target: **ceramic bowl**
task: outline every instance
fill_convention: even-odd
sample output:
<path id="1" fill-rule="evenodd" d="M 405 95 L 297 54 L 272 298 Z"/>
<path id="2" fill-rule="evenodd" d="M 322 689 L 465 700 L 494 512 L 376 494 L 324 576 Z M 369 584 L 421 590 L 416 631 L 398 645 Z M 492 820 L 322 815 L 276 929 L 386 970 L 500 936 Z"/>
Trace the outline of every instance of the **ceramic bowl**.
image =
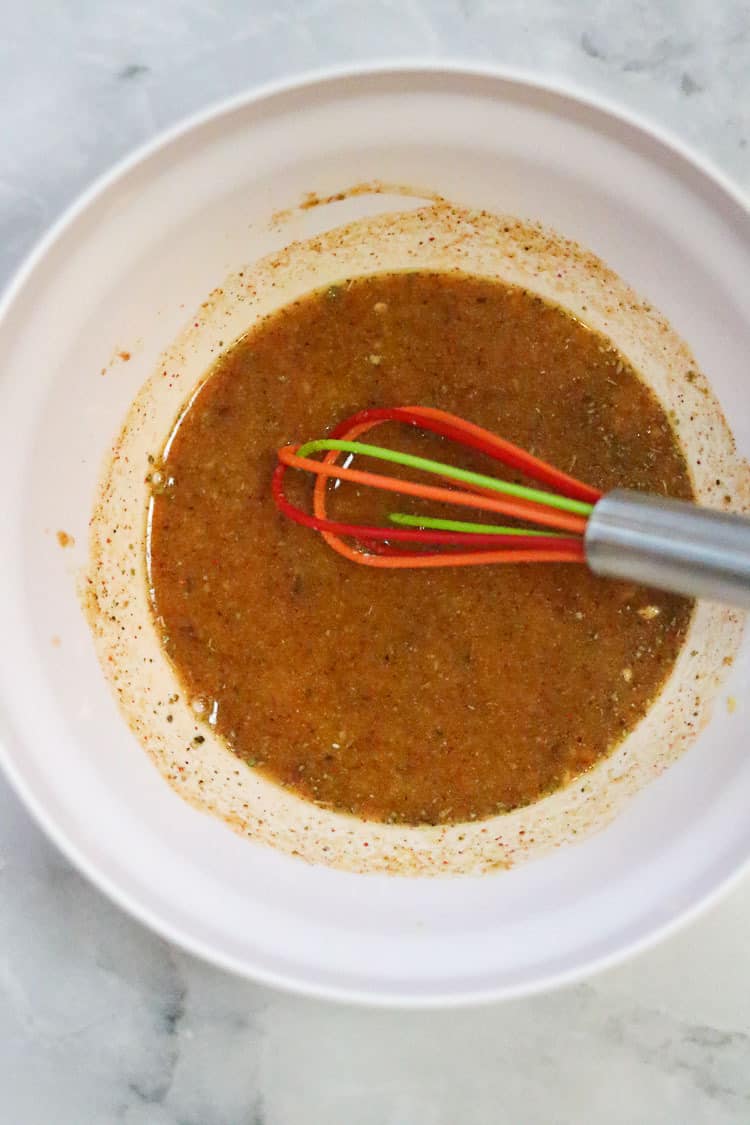
<path id="1" fill-rule="evenodd" d="M 683 923 L 737 875 L 750 856 L 750 764 L 742 706 L 750 656 L 743 643 L 713 704 L 709 723 L 677 761 L 624 802 L 606 828 L 527 863 L 481 875 L 441 878 L 334 869 L 243 838 L 178 798 L 143 753 L 107 687 L 80 604 L 80 575 L 87 562 L 88 527 L 102 464 L 135 395 L 208 293 L 232 272 L 320 229 L 390 209 L 393 193 L 354 196 L 321 208 L 293 210 L 308 191 L 322 199 L 362 180 L 424 188 L 464 205 L 541 222 L 594 252 L 665 317 L 691 348 L 734 432 L 740 455 L 750 450 L 750 314 L 743 299 L 750 273 L 750 224 L 744 204 L 721 178 L 673 142 L 609 108 L 519 76 L 450 68 L 411 67 L 331 73 L 254 93 L 213 109 L 160 138 L 95 185 L 51 231 L 11 284 L 0 311 L 3 410 L 0 416 L 3 564 L 0 580 L 0 739 L 3 765 L 21 797 L 68 857 L 111 898 L 166 938 L 241 975 L 310 994 L 375 1004 L 423 1006 L 467 1003 L 543 989 L 613 963 Z M 64 550 L 57 540 L 61 529 L 76 541 Z M 728 696 L 741 701 L 734 714 L 724 705 Z"/>

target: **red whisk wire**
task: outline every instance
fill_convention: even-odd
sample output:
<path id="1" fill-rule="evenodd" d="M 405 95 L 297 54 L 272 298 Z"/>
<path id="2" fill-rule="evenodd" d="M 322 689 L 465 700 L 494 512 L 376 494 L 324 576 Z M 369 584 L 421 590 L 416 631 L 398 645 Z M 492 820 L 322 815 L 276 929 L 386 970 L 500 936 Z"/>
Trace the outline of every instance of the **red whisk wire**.
<path id="1" fill-rule="evenodd" d="M 520 471 L 527 477 L 549 485 L 561 494 L 590 503 L 596 503 L 601 497 L 601 492 L 574 478 L 510 442 L 476 425 L 447 412 L 434 408 L 410 406 L 391 408 L 378 408 L 360 411 L 341 422 L 330 433 L 330 438 L 343 438 L 347 432 L 363 423 L 374 422 L 399 421 L 440 435 L 483 453 L 497 461 Z"/>
<path id="2" fill-rule="evenodd" d="M 272 482 L 272 491 L 277 507 L 283 514 L 297 523 L 318 531 L 326 531 L 364 541 L 371 540 L 401 542 L 420 542 L 440 545 L 465 546 L 469 539 L 472 545 L 493 547 L 497 550 L 499 536 L 494 533 L 483 534 L 479 533 L 452 532 L 351 524 L 311 515 L 289 502 L 283 490 L 283 478 L 288 465 L 283 462 L 275 467 Z M 529 547 L 574 549 L 580 545 L 580 540 L 573 537 L 513 535 L 513 546 L 520 549 Z"/>
<path id="3" fill-rule="evenodd" d="M 320 461 L 296 455 L 300 446 L 287 446 L 279 451 L 279 462 L 273 475 L 272 492 L 277 508 L 288 518 L 320 532 L 329 546 L 343 556 L 362 565 L 392 569 L 530 562 L 584 562 L 583 535 L 587 518 L 521 497 L 499 497 L 498 493 L 467 482 L 458 488 L 427 485 L 349 468 L 336 463 L 341 454 L 339 450 L 328 450 Z M 500 512 L 521 520 L 574 533 L 571 537 L 488 533 L 358 525 L 327 518 L 327 480 L 332 477 L 389 491 L 487 511 Z M 391 421 L 416 426 L 478 451 L 553 488 L 565 497 L 593 504 L 602 494 L 505 440 L 450 413 L 423 407 L 399 407 L 363 410 L 339 423 L 331 432 L 330 438 L 352 441 L 379 425 Z M 283 483 L 288 466 L 314 472 L 313 516 L 292 504 L 284 495 Z M 444 549 L 411 551 L 388 545 L 392 543 L 409 543 Z M 344 535 L 368 546 L 366 552 L 340 538 Z"/>

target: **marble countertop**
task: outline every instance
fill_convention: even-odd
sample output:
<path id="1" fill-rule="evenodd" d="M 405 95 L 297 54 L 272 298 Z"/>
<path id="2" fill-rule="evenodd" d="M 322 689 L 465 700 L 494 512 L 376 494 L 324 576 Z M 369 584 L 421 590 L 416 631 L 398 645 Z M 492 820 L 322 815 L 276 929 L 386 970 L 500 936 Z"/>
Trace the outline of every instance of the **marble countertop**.
<path id="1" fill-rule="evenodd" d="M 688 929 L 630 964 L 554 994 L 473 1011 L 426 1015 L 363 1011 L 303 1000 L 235 980 L 172 948 L 116 909 L 78 875 L 44 838 L 0 778 L 0 1119 L 13 1125 L 273 1125 L 589 1125 L 739 1125 L 750 1120 L 750 878 Z M 4 5 L 0 49 L 0 280 L 4 282 L 39 234 L 96 174 L 151 134 L 206 103 L 258 83 L 332 63 L 405 57 L 466 59 L 515 65 L 598 92 L 671 129 L 750 190 L 750 10 L 744 0 L 536 0 L 173 0 L 28 0 Z"/>

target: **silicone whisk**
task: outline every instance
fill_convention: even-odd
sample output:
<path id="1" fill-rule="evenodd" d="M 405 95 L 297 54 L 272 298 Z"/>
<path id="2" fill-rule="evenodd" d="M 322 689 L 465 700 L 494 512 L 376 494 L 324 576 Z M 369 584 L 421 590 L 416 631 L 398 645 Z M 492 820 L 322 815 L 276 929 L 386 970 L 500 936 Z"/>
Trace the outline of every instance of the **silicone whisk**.
<path id="1" fill-rule="evenodd" d="M 410 406 L 363 410 L 340 422 L 326 438 L 280 448 L 271 486 L 276 506 L 285 516 L 320 533 L 331 548 L 354 563 L 382 569 L 428 568 L 511 563 L 586 563 L 597 574 L 635 581 L 689 595 L 750 607 L 750 519 L 640 492 L 618 489 L 606 495 L 487 430 L 447 412 L 429 407 Z M 349 524 L 328 517 L 329 483 L 333 478 L 455 507 L 513 519 L 515 523 L 489 523 L 423 514 L 389 513 L 388 525 Z M 386 422 L 397 422 L 428 431 L 483 454 L 544 487 L 537 488 L 361 441 L 365 434 Z M 284 476 L 289 468 L 312 472 L 316 477 L 310 513 L 291 503 L 284 493 Z M 441 483 L 425 483 L 350 466 L 353 460 L 378 461 L 417 471 Z"/>

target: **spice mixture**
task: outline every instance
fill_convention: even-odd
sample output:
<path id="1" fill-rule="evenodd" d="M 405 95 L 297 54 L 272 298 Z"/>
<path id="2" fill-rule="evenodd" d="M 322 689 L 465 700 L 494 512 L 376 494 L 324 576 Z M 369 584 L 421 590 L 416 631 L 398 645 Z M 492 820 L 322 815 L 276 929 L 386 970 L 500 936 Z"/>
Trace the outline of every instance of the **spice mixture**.
<path id="1" fill-rule="evenodd" d="M 494 431 L 599 488 L 626 486 L 688 499 L 692 494 L 688 470 L 664 411 L 637 374 L 608 342 L 562 311 L 526 291 L 466 275 L 413 272 L 357 278 L 300 299 L 265 320 L 223 355 L 177 423 L 164 458 L 153 467 L 148 560 L 155 620 L 194 708 L 246 764 L 308 799 L 363 818 L 409 824 L 457 822 L 485 818 L 535 800 L 574 778 L 610 751 L 643 715 L 671 669 L 687 630 L 692 604 L 684 599 L 596 578 L 581 565 L 565 564 L 383 572 L 353 565 L 329 550 L 319 536 L 280 517 L 268 488 L 278 446 L 323 435 L 336 421 L 364 407 L 409 404 L 441 407 Z M 436 438 L 393 425 L 377 430 L 377 442 L 487 472 L 497 472 L 495 464 Z M 331 517 L 363 522 L 383 521 L 394 502 L 382 493 L 341 485 L 329 506 Z M 309 505 L 310 478 L 290 481 L 291 498 Z M 418 503 L 399 498 L 398 509 L 418 511 Z"/>

